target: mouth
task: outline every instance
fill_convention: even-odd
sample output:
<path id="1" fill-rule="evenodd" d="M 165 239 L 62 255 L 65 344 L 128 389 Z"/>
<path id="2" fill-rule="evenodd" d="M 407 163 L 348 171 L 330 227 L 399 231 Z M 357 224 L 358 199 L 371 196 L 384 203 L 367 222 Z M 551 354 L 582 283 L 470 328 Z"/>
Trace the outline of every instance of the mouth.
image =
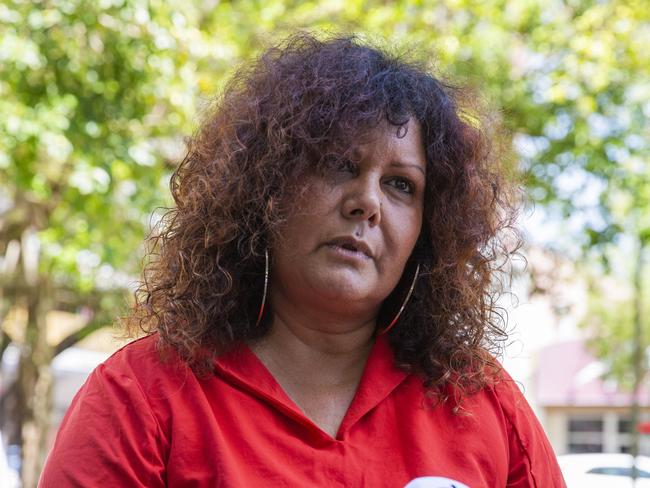
<path id="1" fill-rule="evenodd" d="M 334 239 L 326 244 L 329 247 L 346 256 L 364 259 L 371 259 L 373 256 L 369 246 L 364 241 L 360 241 L 352 237 L 345 236 Z"/>

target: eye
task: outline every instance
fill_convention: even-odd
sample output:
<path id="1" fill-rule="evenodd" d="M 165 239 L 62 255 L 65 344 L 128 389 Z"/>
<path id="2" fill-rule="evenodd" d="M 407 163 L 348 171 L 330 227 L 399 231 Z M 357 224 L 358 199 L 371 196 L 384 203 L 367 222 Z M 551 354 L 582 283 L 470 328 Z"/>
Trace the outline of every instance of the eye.
<path id="1" fill-rule="evenodd" d="M 387 185 L 388 184 L 393 187 L 397 190 L 404 193 L 410 194 L 414 193 L 414 187 L 413 183 L 406 179 L 402 178 L 394 178 L 387 181 Z"/>

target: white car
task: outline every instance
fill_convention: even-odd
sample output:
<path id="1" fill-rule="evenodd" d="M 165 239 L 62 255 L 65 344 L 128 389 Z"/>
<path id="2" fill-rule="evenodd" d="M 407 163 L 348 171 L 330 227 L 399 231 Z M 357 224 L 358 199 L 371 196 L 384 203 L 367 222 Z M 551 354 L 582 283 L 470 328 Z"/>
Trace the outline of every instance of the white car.
<path id="1" fill-rule="evenodd" d="M 631 478 L 633 458 L 629 454 L 595 453 L 593 454 L 570 454 L 558 456 L 558 461 L 568 488 L 650 488 L 650 457 L 640 456 L 636 457 L 637 475 L 637 480 L 634 485 Z"/>

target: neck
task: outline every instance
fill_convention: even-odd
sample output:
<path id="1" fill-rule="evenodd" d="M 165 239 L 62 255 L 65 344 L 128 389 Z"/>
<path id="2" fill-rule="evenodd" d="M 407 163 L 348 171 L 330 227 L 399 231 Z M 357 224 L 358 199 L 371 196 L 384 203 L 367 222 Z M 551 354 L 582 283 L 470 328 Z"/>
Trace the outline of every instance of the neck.
<path id="1" fill-rule="evenodd" d="M 250 347 L 287 394 L 304 414 L 329 435 L 335 437 L 359 385 L 373 343 L 376 322 L 374 314 L 354 316 L 320 310 L 314 306 L 301 308 L 294 305 L 300 300 L 286 301 L 279 300 L 277 294 L 272 297 L 272 325 L 268 335 Z"/>
<path id="2" fill-rule="evenodd" d="M 269 334 L 252 348 L 262 361 L 282 370 L 299 381 L 315 385 L 340 385 L 351 382 L 356 383 L 361 376 L 367 358 L 374 341 L 374 322 L 348 332 L 335 333 L 319 330 L 311 322 L 309 328 L 294 322 L 276 313 Z"/>
<path id="3" fill-rule="evenodd" d="M 324 385 L 338 385 L 358 382 L 373 344 L 376 322 L 374 314 L 346 317 L 333 313 L 317 313 L 296 308 L 290 301 L 284 302 L 277 297 L 272 297 L 273 311 L 271 330 L 264 338 L 251 347 L 261 360 L 273 369 L 281 369 L 301 382 Z"/>

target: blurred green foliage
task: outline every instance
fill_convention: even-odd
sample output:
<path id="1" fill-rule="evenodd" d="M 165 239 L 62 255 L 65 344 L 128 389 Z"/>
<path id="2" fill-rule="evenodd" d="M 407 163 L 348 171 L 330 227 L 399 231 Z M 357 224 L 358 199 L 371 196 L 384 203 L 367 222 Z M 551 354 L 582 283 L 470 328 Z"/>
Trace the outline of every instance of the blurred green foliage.
<path id="1" fill-rule="evenodd" d="M 582 257 L 596 257 L 606 264 L 612 247 L 627 239 L 645 246 L 650 242 L 650 6 L 649 0 L 442 0 L 381 1 L 339 0 L 284 1 L 274 0 L 188 0 L 182 3 L 159 0 L 3 0 L 0 4 L 0 237 L 2 313 L 19 300 L 25 276 L 24 257 L 29 248 L 37 249 L 38 281 L 54 291 L 48 302 L 50 308 L 83 306 L 93 294 L 101 297 L 92 304 L 96 313 L 116 314 L 116 300 L 102 301 L 110 290 L 124 290 L 139 273 L 142 239 L 163 210 L 151 211 L 170 202 L 167 184 L 170 173 L 183 154 L 183 135 L 191 133 L 200 112 L 239 64 L 299 28 L 325 33 L 353 32 L 427 59 L 436 73 L 481 90 L 509 132 L 508 146 L 512 143 L 530 201 L 542 206 L 548 214 L 566 220 L 569 239 L 559 244 L 580 247 Z M 12 242 L 20 244 L 24 261 L 13 259 Z"/>
<path id="2" fill-rule="evenodd" d="M 235 67 L 298 28 L 327 33 L 354 32 L 429 59 L 433 68 L 448 78 L 477 87 L 500 113 L 503 123 L 510 131 L 531 200 L 547 207 L 549 214 L 572 221 L 573 236 L 587 250 L 606 246 L 623 233 L 650 238 L 650 165 L 648 159 L 650 100 L 650 3 L 646 0 L 598 2 L 583 0 L 451 1 L 202 1 L 184 2 L 105 0 L 57 0 L 34 2 L 11 0 L 0 5 L 0 174 L 4 210 L 0 224 L 0 251 L 29 227 L 36 229 L 42 245 L 41 270 L 58 284 L 84 292 L 112 283 L 121 287 L 139 269 L 138 250 L 153 208 L 169 204 L 167 180 L 182 151 L 182 135 L 191 132 L 197 111 L 214 96 Z"/>
<path id="3" fill-rule="evenodd" d="M 593 268 L 586 272 L 589 284 L 587 311 L 582 324 L 592 332 L 593 336 L 588 342 L 594 352 L 607 366 L 607 376 L 617 382 L 621 389 L 630 391 L 634 389 L 635 377 L 632 359 L 634 355 L 637 340 L 633 325 L 637 314 L 633 283 L 620 276 L 606 275 Z M 642 369 L 647 372 L 647 366 L 650 361 L 650 351 L 644 350 L 643 345 L 647 344 L 647 321 L 650 316 L 650 287 L 644 287 L 639 301 L 641 316 L 645 318 L 646 325 L 642 347 Z M 633 275 L 633 270 L 629 269 L 637 264 L 628 257 L 619 256 L 615 261 L 619 265 L 627 268 L 624 274 Z M 650 278 L 650 269 L 646 266 L 643 278 L 646 284 Z"/>
<path id="4" fill-rule="evenodd" d="M 137 251 L 149 213 L 158 205 L 169 204 L 165 181 L 182 148 L 181 136 L 191 131 L 193 118 L 201 103 L 214 96 L 234 67 L 266 46 L 298 28 L 329 32 L 358 32 L 428 56 L 436 69 L 452 78 L 477 86 L 501 112 L 504 125 L 511 131 L 532 200 L 547 205 L 567 218 L 580 220 L 578 237 L 587 248 L 611 241 L 619 231 L 648 233 L 648 183 L 650 176 L 647 161 L 650 110 L 649 3 L 643 0 L 619 2 L 517 0 L 481 2 L 468 0 L 391 2 L 375 1 L 201 1 L 178 3 L 160 1 L 82 0 L 28 2 L 12 0 L 0 5 L 0 177 L 10 206 L 23 212 L 22 223 L 36 226 L 43 244 L 42 270 L 59 282 L 85 289 L 93 288 L 102 265 L 132 273 L 138 269 Z M 4 215 L 1 239 L 7 243 L 7 219 Z M 112 274 L 105 266 L 102 276 Z"/>
<path id="5" fill-rule="evenodd" d="M 255 54 L 260 48 L 298 28 L 336 32 L 361 32 L 430 54 L 440 71 L 480 87 L 503 115 L 504 122 L 514 135 L 533 200 L 559 206 L 566 216 L 585 207 L 579 187 L 607 188 L 599 194 L 598 211 L 586 219 L 588 245 L 598 243 L 620 216 L 636 206 L 635 195 L 646 198 L 649 191 L 635 188 L 648 178 L 648 166 L 641 155 L 647 154 L 650 46 L 648 2 L 528 1 L 365 2 L 353 1 L 282 2 L 278 1 L 188 2 L 182 5 L 159 1 L 104 1 L 7 2 L 0 11 L 2 29 L 0 81 L 0 138 L 0 166 L 13 198 L 23 193 L 57 208 L 50 211 L 44 241 L 70 251 L 49 253 L 45 266 L 74 271 L 77 250 L 89 250 L 108 263 L 124 263 L 133 252 L 133 242 L 126 246 L 123 238 L 142 230 L 133 223 L 165 199 L 165 174 L 181 146 L 177 137 L 188 132 L 198 102 L 214 95 L 234 66 Z"/>
<path id="6" fill-rule="evenodd" d="M 42 244 L 41 271 L 60 285 L 86 291 L 109 283 L 117 271 L 137 269 L 136 250 L 143 237 L 144 224 L 154 207 L 168 202 L 167 174 L 180 144 L 179 138 L 193 114 L 198 72 L 190 50 L 193 30 L 176 26 L 185 13 L 167 7 L 165 2 L 58 1 L 46 2 L 10 2 L 0 6 L 0 114 L 0 179 L 8 211 L 2 214 L 0 244 L 19 238 L 28 226 L 35 229 Z"/>

